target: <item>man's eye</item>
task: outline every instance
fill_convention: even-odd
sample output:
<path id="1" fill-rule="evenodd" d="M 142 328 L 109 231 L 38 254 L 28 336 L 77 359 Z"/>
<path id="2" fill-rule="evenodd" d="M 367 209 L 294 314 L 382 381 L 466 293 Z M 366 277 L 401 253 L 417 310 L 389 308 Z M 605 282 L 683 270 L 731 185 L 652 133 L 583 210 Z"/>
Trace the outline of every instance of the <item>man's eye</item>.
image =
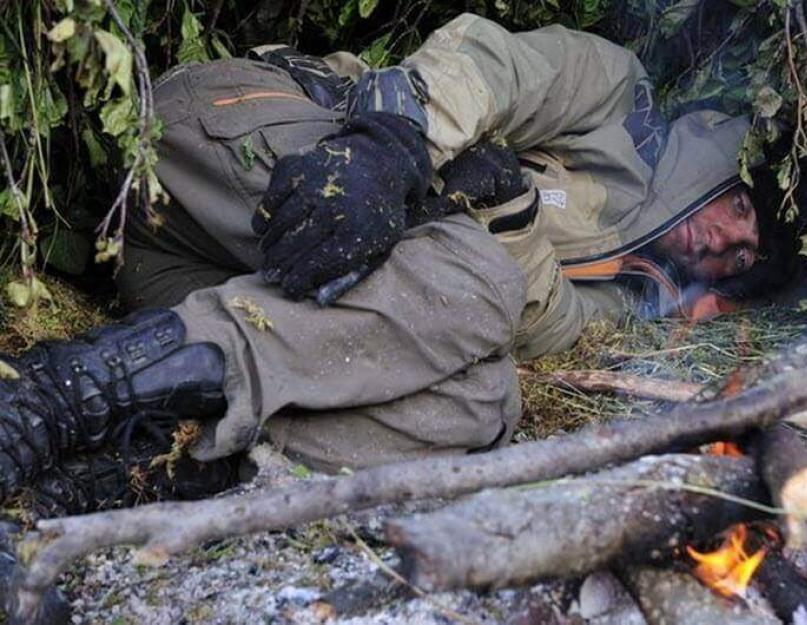
<path id="1" fill-rule="evenodd" d="M 744 216 L 747 212 L 747 206 L 742 195 L 738 195 L 734 198 L 733 205 L 735 214 L 739 217 Z"/>
<path id="2" fill-rule="evenodd" d="M 736 260 L 737 272 L 743 272 L 751 268 L 752 260 L 752 256 L 750 252 L 746 249 L 742 249 L 737 252 Z"/>

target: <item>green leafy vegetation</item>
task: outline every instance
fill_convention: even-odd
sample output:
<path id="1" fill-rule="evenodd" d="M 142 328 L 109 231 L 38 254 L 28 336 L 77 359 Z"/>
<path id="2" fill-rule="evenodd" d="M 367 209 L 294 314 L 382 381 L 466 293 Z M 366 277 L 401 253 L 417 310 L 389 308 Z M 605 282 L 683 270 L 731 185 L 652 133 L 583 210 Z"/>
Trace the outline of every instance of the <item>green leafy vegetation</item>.
<path id="1" fill-rule="evenodd" d="M 0 0 L 0 221 L 0 264 L 13 269 L 1 287 L 16 304 L 29 305 L 48 295 L 37 275 L 47 268 L 74 276 L 99 272 L 95 262 L 121 261 L 123 224 L 127 211 L 144 211 L 156 228 L 161 204 L 168 200 L 154 173 L 160 124 L 151 107 L 152 80 L 177 63 L 201 62 L 245 53 L 253 45 L 283 41 L 315 54 L 344 48 L 358 54 L 373 67 L 394 64 L 420 45 L 430 31 L 465 10 L 482 14 L 515 31 L 556 22 L 597 33 L 632 48 L 648 67 L 669 117 L 703 106 L 752 115 L 755 123 L 744 144 L 742 175 L 751 182 L 752 164 L 765 155 L 777 173 L 783 220 L 797 216 L 792 195 L 800 176 L 798 161 L 807 158 L 807 25 L 803 3 L 795 0 L 513 0 L 406 0 L 394 3 L 369 0 Z M 252 146 L 243 145 L 244 167 L 252 165 Z"/>

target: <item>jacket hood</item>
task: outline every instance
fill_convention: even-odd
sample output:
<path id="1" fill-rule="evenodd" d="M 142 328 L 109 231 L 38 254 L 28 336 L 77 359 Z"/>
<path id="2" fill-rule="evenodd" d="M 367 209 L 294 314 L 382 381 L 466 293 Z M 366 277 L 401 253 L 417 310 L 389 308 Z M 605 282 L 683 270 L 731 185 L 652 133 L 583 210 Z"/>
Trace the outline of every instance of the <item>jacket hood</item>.
<path id="1" fill-rule="evenodd" d="M 563 266 L 591 265 L 626 255 L 654 240 L 725 191 L 740 182 L 738 155 L 750 123 L 746 117 L 731 117 L 715 111 L 702 110 L 687 114 L 671 123 L 655 169 L 642 181 L 635 171 L 601 167 L 572 167 L 572 157 L 561 151 L 554 154 L 536 150 L 518 154 L 541 193 L 540 227 L 549 237 Z M 625 164 L 625 153 L 635 153 L 635 148 L 610 140 L 597 143 L 599 161 Z"/>
<path id="2" fill-rule="evenodd" d="M 715 111 L 704 110 L 686 114 L 671 124 L 666 145 L 655 171 L 647 198 L 637 213 L 634 231 L 639 235 L 627 245 L 632 250 L 654 240 L 703 207 L 716 197 L 741 182 L 739 174 L 738 155 L 750 123 L 746 117 L 731 117 Z"/>

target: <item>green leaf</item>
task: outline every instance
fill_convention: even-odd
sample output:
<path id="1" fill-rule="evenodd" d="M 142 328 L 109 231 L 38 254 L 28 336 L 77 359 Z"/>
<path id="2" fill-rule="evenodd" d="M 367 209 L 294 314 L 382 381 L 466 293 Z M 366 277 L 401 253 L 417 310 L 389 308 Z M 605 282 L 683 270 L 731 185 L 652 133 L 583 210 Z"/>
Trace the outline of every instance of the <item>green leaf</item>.
<path id="1" fill-rule="evenodd" d="M 254 167 L 255 159 L 255 153 L 252 138 L 249 134 L 241 143 L 241 147 L 242 165 L 246 171 L 250 171 Z"/>
<path id="2" fill-rule="evenodd" d="M 793 160 L 788 156 L 782 161 L 777 171 L 777 183 L 780 189 L 785 190 L 789 189 L 792 179 Z"/>
<path id="3" fill-rule="evenodd" d="M 358 6 L 357 7 L 358 0 L 350 0 L 344 4 L 339 14 L 337 21 L 339 27 L 343 28 L 353 23 L 356 15 Z"/>
<path id="4" fill-rule="evenodd" d="M 752 128 L 746 134 L 743 140 L 739 156 L 740 174 L 742 181 L 750 187 L 754 186 L 751 174 L 750 169 L 764 160 L 764 139 L 757 130 Z"/>
<path id="5" fill-rule="evenodd" d="M 177 58 L 180 63 L 203 62 L 211 60 L 206 51 L 205 43 L 202 36 L 203 26 L 196 16 L 192 13 L 186 4 L 182 18 L 181 31 L 182 40 L 179 48 L 177 52 Z"/>
<path id="6" fill-rule="evenodd" d="M 120 39 L 108 31 L 96 30 L 94 36 L 104 53 L 105 57 L 105 68 L 112 82 L 120 87 L 124 95 L 129 95 L 132 81 L 132 65 L 133 59 L 131 51 Z"/>
<path id="7" fill-rule="evenodd" d="M 62 123 L 68 110 L 68 105 L 67 100 L 56 84 L 43 89 L 40 100 L 41 112 L 44 116 L 44 120 L 48 126 L 53 127 L 57 126 Z"/>
<path id="8" fill-rule="evenodd" d="M 48 39 L 55 43 L 61 43 L 74 36 L 76 32 L 76 24 L 74 19 L 70 17 L 66 17 L 56 24 L 47 34 Z"/>
<path id="9" fill-rule="evenodd" d="M 94 131 L 89 128 L 84 128 L 81 133 L 81 137 L 88 151 L 90 159 L 90 164 L 93 169 L 104 165 L 107 161 L 107 155 L 102 145 L 96 136 Z"/>
<path id="10" fill-rule="evenodd" d="M 232 57 L 232 55 L 229 50 L 219 37 L 216 36 L 212 37 L 210 42 L 213 49 L 217 55 L 221 59 L 228 59 Z"/>
<path id="11" fill-rule="evenodd" d="M 46 262 L 58 270 L 73 275 L 80 275 L 85 269 L 93 249 L 93 244 L 88 235 L 63 228 L 43 238 L 40 248 L 44 251 Z"/>
<path id="12" fill-rule="evenodd" d="M 15 110 L 13 93 L 11 84 L 0 85 L 0 120 L 9 119 L 13 116 Z"/>
<path id="13" fill-rule="evenodd" d="M 0 379 L 7 380 L 15 380 L 20 378 L 20 374 L 16 369 L 6 362 L 0 359 Z"/>
<path id="14" fill-rule="evenodd" d="M 359 0 L 358 5 L 359 10 L 359 14 L 361 18 L 368 18 L 374 11 L 378 5 L 379 0 Z"/>
<path id="15" fill-rule="evenodd" d="M 100 114 L 104 132 L 116 137 L 122 135 L 129 129 L 136 125 L 137 119 L 132 101 L 128 98 L 120 98 L 106 103 L 101 109 Z"/>
<path id="16" fill-rule="evenodd" d="M 387 61 L 389 57 L 389 52 L 386 47 L 389 42 L 392 33 L 388 33 L 374 40 L 369 48 L 365 49 L 360 55 L 361 60 L 365 61 L 369 65 L 374 68 L 382 67 Z"/>
<path id="17" fill-rule="evenodd" d="M 6 187 L 0 193 L 0 214 L 10 218 L 15 221 L 19 221 L 20 215 L 19 205 L 10 188 Z"/>
<path id="18" fill-rule="evenodd" d="M 755 110 L 763 117 L 768 119 L 772 118 L 778 113 L 783 103 L 782 97 L 776 90 L 771 87 L 766 85 L 760 89 L 755 98 L 753 104 Z"/>

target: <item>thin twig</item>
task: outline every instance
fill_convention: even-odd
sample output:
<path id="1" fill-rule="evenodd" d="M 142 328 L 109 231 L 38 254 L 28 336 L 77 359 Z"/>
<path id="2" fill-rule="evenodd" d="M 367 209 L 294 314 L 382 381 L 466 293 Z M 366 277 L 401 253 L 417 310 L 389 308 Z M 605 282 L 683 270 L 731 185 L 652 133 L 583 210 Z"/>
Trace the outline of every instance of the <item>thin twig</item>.
<path id="1" fill-rule="evenodd" d="M 541 374 L 519 368 L 519 377 L 542 383 L 593 392 L 616 392 L 639 398 L 676 402 L 692 401 L 704 389 L 703 385 L 673 380 L 664 380 L 611 371 L 597 370 L 581 370 L 561 371 L 545 374 Z"/>
<path id="2" fill-rule="evenodd" d="M 221 11 L 225 0 L 216 0 L 212 10 L 207 21 L 206 30 L 210 33 L 215 27 L 220 16 Z"/>
<path id="3" fill-rule="evenodd" d="M 98 228 L 99 238 L 103 240 L 109 239 L 109 230 L 113 220 L 117 215 L 117 226 L 114 238 L 120 246 L 116 259 L 117 267 L 123 263 L 123 241 L 128 205 L 128 197 L 134 183 L 135 178 L 144 162 L 146 152 L 150 146 L 150 131 L 154 124 L 154 112 L 153 93 L 148 64 L 141 44 L 136 40 L 119 14 L 112 0 L 105 0 L 105 4 L 110 15 L 118 28 L 124 36 L 132 51 L 136 68 L 138 88 L 139 106 L 138 130 L 139 136 L 138 146 L 134 161 L 129 169 L 116 199 Z M 148 176 L 140 175 L 139 184 L 146 202 L 150 199 Z"/>
<path id="4" fill-rule="evenodd" d="M 4 131 L 0 127 L 0 154 L 2 158 L 7 185 L 18 208 L 21 232 L 22 262 L 23 277 L 30 283 L 33 278 L 33 272 L 31 267 L 30 256 L 35 253 L 35 237 L 31 231 L 26 203 L 14 176 L 13 167 L 6 145 Z"/>

